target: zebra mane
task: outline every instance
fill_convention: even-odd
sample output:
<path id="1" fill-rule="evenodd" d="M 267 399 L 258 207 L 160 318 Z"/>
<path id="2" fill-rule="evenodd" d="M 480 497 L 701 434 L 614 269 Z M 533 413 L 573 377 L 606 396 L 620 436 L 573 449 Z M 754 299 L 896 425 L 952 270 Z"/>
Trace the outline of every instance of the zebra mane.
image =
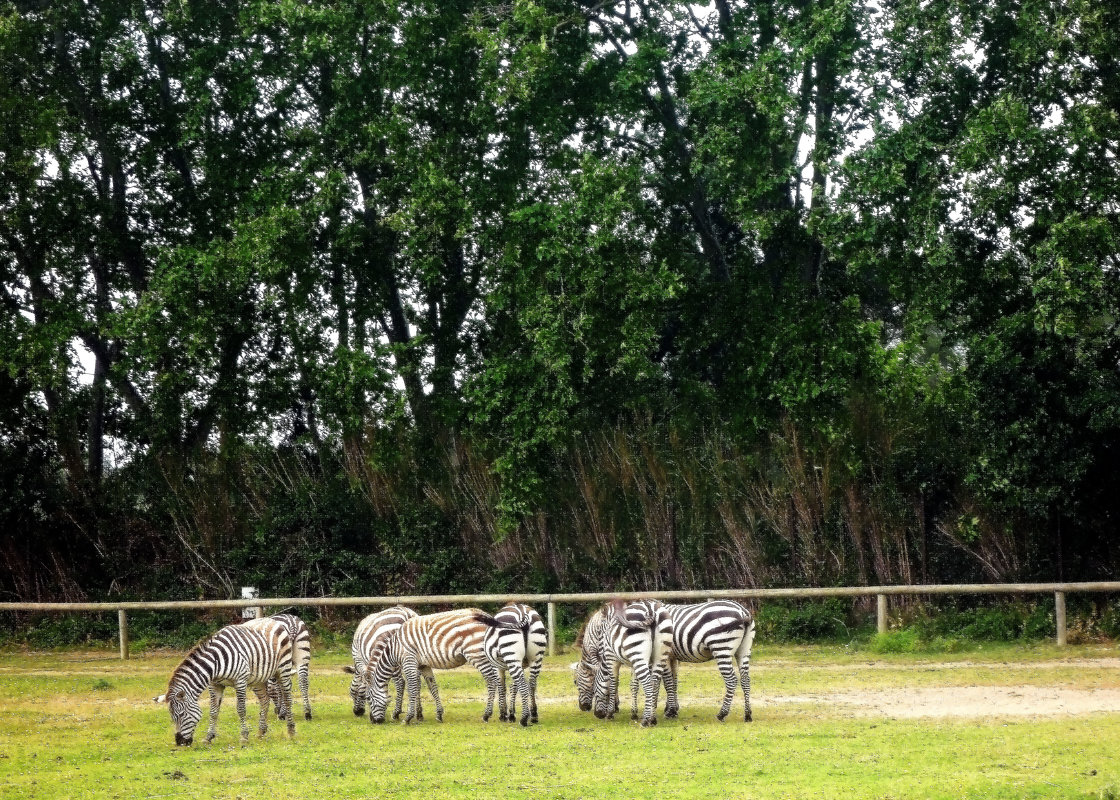
<path id="1" fill-rule="evenodd" d="M 583 622 L 578 632 L 573 646 L 576 648 L 583 649 L 584 644 L 588 627 L 591 621 L 595 616 L 595 612 Z M 600 614 L 604 609 L 599 609 Z"/>
<path id="2" fill-rule="evenodd" d="M 206 636 L 194 645 L 186 654 L 173 671 L 169 680 L 169 689 L 185 665 L 200 651 L 212 642 L 221 629 L 217 631 Z"/>

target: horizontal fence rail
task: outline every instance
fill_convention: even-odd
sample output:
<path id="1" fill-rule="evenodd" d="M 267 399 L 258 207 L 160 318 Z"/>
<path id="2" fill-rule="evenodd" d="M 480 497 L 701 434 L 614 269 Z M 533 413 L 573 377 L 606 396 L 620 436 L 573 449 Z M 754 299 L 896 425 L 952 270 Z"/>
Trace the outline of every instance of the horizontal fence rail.
<path id="1" fill-rule="evenodd" d="M 71 603 L 55 602 L 24 603 L 0 602 L 0 611 L 23 612 L 117 612 L 120 632 L 121 658 L 128 659 L 127 611 L 213 609 L 259 607 L 302 607 L 497 604 L 516 602 L 531 604 L 547 603 L 550 655 L 555 654 L 555 605 L 559 603 L 597 603 L 616 599 L 629 600 L 643 598 L 698 601 L 713 599 L 805 599 L 831 597 L 877 597 L 877 631 L 884 634 L 887 629 L 887 597 L 906 595 L 974 595 L 1055 594 L 1056 641 L 1059 646 L 1066 646 L 1065 594 L 1073 593 L 1120 592 L 1120 581 L 994 584 L 956 584 L 760 589 L 691 590 L 634 592 L 520 594 L 405 595 L 399 596 L 266 598 L 182 601 L 134 601 Z"/>

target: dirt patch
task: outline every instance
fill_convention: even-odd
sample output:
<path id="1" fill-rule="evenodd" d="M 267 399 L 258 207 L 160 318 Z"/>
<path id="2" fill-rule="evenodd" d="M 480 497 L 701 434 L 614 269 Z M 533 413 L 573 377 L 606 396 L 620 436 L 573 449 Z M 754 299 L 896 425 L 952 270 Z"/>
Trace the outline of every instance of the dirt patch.
<path id="1" fill-rule="evenodd" d="M 965 668 L 988 668 L 1004 670 L 1051 669 L 1065 668 L 1078 669 L 1120 669 L 1120 658 L 1106 657 L 1104 658 L 1006 662 L 1000 661 L 960 661 L 905 663 L 878 661 L 861 663 L 829 664 L 809 663 L 778 659 L 759 663 L 764 666 L 783 669 L 825 672 L 849 672 L 855 670 L 923 671 L 938 670 L 955 670 Z"/>
<path id="2" fill-rule="evenodd" d="M 927 688 L 847 691 L 798 695 L 781 695 L 758 698 L 756 704 L 761 707 L 770 704 L 809 704 L 828 707 L 857 716 L 882 716 L 898 718 L 968 718 L 1012 716 L 1061 716 L 1105 712 L 1120 712 L 1120 690 L 1112 689 L 1085 690 L 1026 686 L 1003 686 L 999 687 L 931 687 Z"/>

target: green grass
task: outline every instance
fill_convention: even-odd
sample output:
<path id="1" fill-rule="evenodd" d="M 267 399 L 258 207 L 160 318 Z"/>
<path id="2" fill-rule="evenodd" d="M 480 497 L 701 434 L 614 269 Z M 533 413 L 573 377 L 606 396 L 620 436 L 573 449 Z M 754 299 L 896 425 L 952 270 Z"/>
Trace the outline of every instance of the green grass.
<path id="1" fill-rule="evenodd" d="M 181 654 L 153 653 L 122 663 L 108 651 L 0 654 L 0 798 L 317 798 L 606 798 L 1006 798 L 1107 797 L 1120 793 L 1120 713 L 1047 718 L 911 719 L 861 715 L 859 707 L 828 702 L 827 693 L 913 687 L 998 686 L 1120 689 L 1120 670 L 1108 661 L 1086 669 L 1084 659 L 1114 656 L 1114 649 L 995 646 L 952 654 L 874 653 L 845 647 L 757 647 L 754 671 L 755 722 L 741 723 L 741 699 L 727 723 L 714 720 L 721 685 L 712 665 L 681 668 L 682 718 L 642 730 L 624 712 L 612 721 L 600 721 L 576 709 L 567 666 L 571 655 L 548 660 L 541 684 L 541 724 L 530 728 L 480 720 L 484 693 L 481 678 L 468 668 L 437 674 L 447 707 L 444 723 L 372 725 L 350 713 L 343 652 L 315 655 L 311 693 L 316 719 L 298 722 L 296 739 L 290 742 L 274 720 L 266 737 L 240 747 L 233 703 L 224 704 L 215 743 L 176 749 L 166 708 L 153 703 Z M 255 731 L 255 703 L 250 703 L 250 729 Z"/>

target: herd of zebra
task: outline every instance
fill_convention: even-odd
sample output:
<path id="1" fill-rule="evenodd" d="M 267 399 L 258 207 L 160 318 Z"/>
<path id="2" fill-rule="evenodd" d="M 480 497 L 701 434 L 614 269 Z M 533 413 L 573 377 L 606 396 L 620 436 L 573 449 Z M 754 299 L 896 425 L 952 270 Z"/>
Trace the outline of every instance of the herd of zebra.
<path id="1" fill-rule="evenodd" d="M 514 722 L 520 697 L 522 727 L 538 721 L 536 691 L 547 643 L 547 630 L 538 612 L 522 603 L 510 603 L 493 615 L 471 608 L 423 615 L 399 605 L 363 618 L 353 637 L 350 693 L 356 717 L 368 712 L 371 723 L 385 722 L 391 682 L 395 684 L 394 720 L 401 718 L 405 690 L 409 700 L 405 723 L 423 719 L 420 682 L 422 676 L 442 722 L 443 708 L 433 671 L 469 664 L 479 670 L 487 685 L 487 701 L 482 720 L 489 721 L 497 696 L 500 721 Z M 741 682 L 747 722 L 751 721 L 749 665 L 756 625 L 750 612 L 739 603 L 723 600 L 678 606 L 648 599 L 629 602 L 615 600 L 594 611 L 575 640 L 582 656 L 572 667 L 580 710 L 611 719 L 619 707 L 619 669 L 625 664 L 631 668 L 632 719 L 638 720 L 638 689 L 645 690 L 641 726 L 657 724 L 656 707 L 662 682 L 666 689 L 665 717 L 678 714 L 677 675 L 679 662 L 716 662 L 726 689 L 717 718 L 722 721 L 729 713 Z M 265 735 L 270 704 L 293 737 L 292 674 L 297 675 L 307 721 L 312 718 L 309 691 L 310 634 L 305 624 L 293 614 L 279 614 L 225 627 L 193 648 L 172 673 L 167 692 L 154 700 L 168 705 L 178 745 L 190 745 L 202 714 L 198 699 L 206 688 L 210 693 L 210 715 L 206 743 L 215 739 L 218 714 L 224 690 L 232 685 L 236 692 L 242 742 L 247 742 L 246 695 L 251 688 L 260 702 L 259 733 Z M 513 687 L 507 705 L 507 672 Z"/>

